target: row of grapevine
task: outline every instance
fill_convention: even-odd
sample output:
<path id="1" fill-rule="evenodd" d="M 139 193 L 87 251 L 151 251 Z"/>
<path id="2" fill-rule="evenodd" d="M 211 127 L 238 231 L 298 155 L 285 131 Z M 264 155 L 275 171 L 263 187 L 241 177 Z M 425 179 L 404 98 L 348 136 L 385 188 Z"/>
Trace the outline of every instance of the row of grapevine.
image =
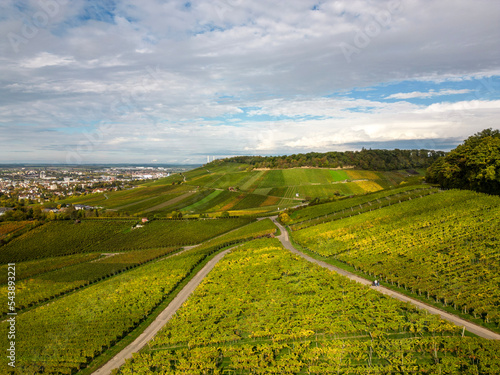
<path id="1" fill-rule="evenodd" d="M 220 246 L 224 244 L 232 242 L 236 243 L 245 241 L 251 239 L 262 237 L 269 236 L 275 233 L 277 229 L 273 222 L 269 219 L 263 219 L 237 229 L 218 237 L 212 239 L 205 242 L 197 248 L 207 248 L 216 246 Z"/>
<path id="2" fill-rule="evenodd" d="M 40 222 L 36 221 L 15 221 L 13 222 L 0 222 L 0 246 L 8 242 L 13 238 L 21 234 L 25 231 L 35 227 L 41 224 Z"/>
<path id="3" fill-rule="evenodd" d="M 467 337 L 418 337 L 420 338 L 370 341 L 353 339 L 320 342 L 307 340 L 302 342 L 207 346 L 198 348 L 169 351 L 165 350 L 139 353 L 124 366 L 113 374 L 118 375 L 137 375 L 158 374 L 167 375 L 190 374 L 225 374 L 229 375 L 250 374 L 341 374 L 352 375 L 375 374 L 438 374 L 457 375 L 468 374 L 497 375 L 500 371 L 499 342 Z"/>
<path id="4" fill-rule="evenodd" d="M 192 271 L 208 254 L 207 250 L 189 252 L 172 257 L 167 260 L 152 263 L 122 274 L 45 305 L 18 315 L 16 321 L 17 332 L 16 339 L 17 343 L 16 354 L 17 364 L 13 374 L 29 374 L 33 373 L 52 374 L 72 374 L 76 369 L 86 366 L 94 358 L 112 346 L 136 327 L 160 304 L 164 301 L 178 284 L 189 275 Z M 10 373 L 6 361 L 0 361 L 0 373 Z M 7 335 L 3 335 L 1 342 L 7 347 Z M 5 321 L 1 323 L 4 332 L 9 322 Z"/>
<path id="5" fill-rule="evenodd" d="M 254 220 L 249 218 L 234 218 L 230 219 L 211 219 L 189 220 L 155 220 L 146 224 L 141 228 L 137 228 L 113 237 L 103 241 L 99 244 L 99 249 L 113 249 L 113 251 L 123 251 L 135 249 L 144 249 L 158 247 L 195 245 L 214 237 L 248 224 Z"/>
<path id="6" fill-rule="evenodd" d="M 44 305 L 18 315 L 17 320 L 17 327 L 19 331 L 17 353 L 18 367 L 10 373 L 17 374 L 42 373 L 72 374 L 79 368 L 84 367 L 96 357 L 116 343 L 149 315 L 192 270 L 209 255 L 226 246 L 255 237 L 268 235 L 277 229 L 270 220 L 262 220 L 233 231 L 186 252 L 138 268 L 111 278 Z M 122 257 L 122 265 L 134 257 L 134 253 L 127 253 L 100 260 L 100 262 L 114 262 L 113 258 Z M 9 373 L 5 361 L 0 364 L 0 373 Z M 3 322 L 5 328 L 8 322 Z M 6 334 L 2 340 L 6 340 Z"/>
<path id="7" fill-rule="evenodd" d="M 396 194 L 389 195 L 383 198 L 378 198 L 374 200 L 365 201 L 364 203 L 354 204 L 354 199 L 350 202 L 349 200 L 343 201 L 343 205 L 337 207 L 336 211 L 317 218 L 306 220 L 290 226 L 290 228 L 294 231 L 306 228 L 323 223 L 342 219 L 367 212 L 375 211 L 375 210 L 396 204 L 434 194 L 438 192 L 438 189 L 432 188 L 422 188 Z"/>
<path id="8" fill-rule="evenodd" d="M 150 350 L 138 353 L 115 373 L 120 374 L 239 374 L 296 374 L 300 373 L 321 374 L 336 372 L 347 374 L 449 371 L 447 365 L 452 365 L 458 373 L 476 368 L 487 375 L 500 367 L 500 359 L 495 354 L 500 348 L 500 343 L 460 336 L 460 329 L 433 316 L 387 297 L 336 274 L 309 263 L 289 253 L 275 240 L 254 241 L 234 250 L 220 261 L 182 308 L 149 344 Z"/>
<path id="9" fill-rule="evenodd" d="M 81 263 L 87 262 L 98 259 L 102 255 L 99 253 L 87 253 L 83 254 L 79 254 L 52 258 L 47 258 L 38 260 L 22 262 L 17 262 L 15 267 L 16 275 L 16 280 L 19 281 L 23 279 L 29 278 L 39 274 L 59 269 Z M 6 263 L 5 265 L 0 265 L 0 284 L 7 284 L 8 266 Z"/>
<path id="10" fill-rule="evenodd" d="M 427 189 L 430 189 L 430 187 L 418 185 L 419 186 L 408 186 L 400 188 L 380 191 L 375 193 L 367 194 L 350 198 L 346 198 L 332 202 L 301 208 L 294 210 L 290 213 L 290 224 L 294 224 L 327 215 L 347 209 L 372 202 L 395 195 L 407 193 L 414 191 L 419 191 Z"/>
<path id="11" fill-rule="evenodd" d="M 293 239 L 305 247 L 323 256 L 332 257 L 371 274 L 421 295 L 427 296 L 483 319 L 486 323 L 493 322 L 500 326 L 500 292 L 498 288 L 500 281 L 500 217 L 498 213 L 500 198 L 466 191 L 448 191 L 440 194 L 385 208 L 376 213 L 370 213 L 293 232 Z"/>
<path id="12" fill-rule="evenodd" d="M 150 345 L 155 348 L 167 348 L 183 345 L 191 347 L 250 339 L 266 338 L 277 342 L 285 340 L 312 337 L 318 334 L 337 335 L 363 335 L 376 337 L 405 332 L 454 332 L 455 327 L 439 322 L 436 317 L 423 315 L 395 300 L 379 294 L 348 279 L 300 259 L 284 250 L 276 239 L 246 244 L 225 257 L 202 283 L 195 293 Z"/>
<path id="13" fill-rule="evenodd" d="M 113 220 L 99 221 L 85 220 L 78 224 L 67 221 L 56 221 L 47 223 L 26 233 L 10 242 L 6 245 L 0 248 L 0 264 L 25 261 L 65 255 L 70 255 L 85 252 L 96 252 L 100 250 L 93 250 L 96 245 L 103 240 L 119 234 L 131 228 L 135 221 L 127 220 Z"/>
<path id="14" fill-rule="evenodd" d="M 70 266 L 50 272 L 38 275 L 32 278 L 16 282 L 16 311 L 24 309 L 55 298 L 105 279 L 141 265 L 170 253 L 174 251 L 173 247 L 172 248 L 156 249 L 128 252 L 97 260 L 93 262 L 82 263 Z M 6 287 L 0 290 L 0 300 L 7 300 L 8 291 Z M 9 306 L 0 307 L 0 313 L 5 316 L 9 311 Z"/>
<path id="15" fill-rule="evenodd" d="M 194 245 L 249 223 L 254 219 L 240 218 L 238 219 L 214 220 L 189 220 L 171 221 L 155 220 L 141 227 L 133 228 L 137 221 L 125 220 L 84 220 L 78 224 L 71 222 L 50 222 L 23 235 L 4 246 L 0 250 L 0 264 L 87 252 L 99 252 L 108 253 L 110 248 L 114 251 L 124 251 L 177 246 Z"/>

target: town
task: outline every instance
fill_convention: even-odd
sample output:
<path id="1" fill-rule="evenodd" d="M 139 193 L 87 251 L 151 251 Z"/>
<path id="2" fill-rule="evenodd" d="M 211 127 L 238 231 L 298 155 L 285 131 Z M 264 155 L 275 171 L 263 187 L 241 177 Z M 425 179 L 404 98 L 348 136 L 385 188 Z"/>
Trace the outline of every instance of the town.
<path id="1" fill-rule="evenodd" d="M 73 167 L 61 166 L 46 166 L 0 165 L 0 216 L 11 210 L 17 205 L 47 204 L 48 209 L 52 209 L 50 203 L 76 196 L 122 190 L 131 189 L 144 182 L 170 176 L 170 174 L 182 172 L 191 169 L 190 166 L 105 166 L 77 166 Z M 93 209 L 96 207 L 89 207 L 81 205 L 75 205 L 75 209 Z"/>

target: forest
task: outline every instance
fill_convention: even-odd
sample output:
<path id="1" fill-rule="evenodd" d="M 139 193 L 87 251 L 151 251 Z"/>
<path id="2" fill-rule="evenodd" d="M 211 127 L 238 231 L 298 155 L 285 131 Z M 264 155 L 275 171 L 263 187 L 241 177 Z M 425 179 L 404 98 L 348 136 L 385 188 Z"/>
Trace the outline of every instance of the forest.
<path id="1" fill-rule="evenodd" d="M 427 168 L 439 158 L 446 155 L 444 151 L 423 150 L 403 150 L 397 149 L 393 150 L 363 149 L 361 151 L 331 152 L 322 153 L 312 152 L 304 154 L 298 154 L 279 156 L 238 156 L 226 159 L 223 161 L 239 163 L 249 164 L 255 168 L 280 168 L 309 167 L 340 168 L 353 167 L 368 170 L 383 171 L 407 169 Z M 222 161 L 217 160 L 207 165 L 216 164 Z"/>

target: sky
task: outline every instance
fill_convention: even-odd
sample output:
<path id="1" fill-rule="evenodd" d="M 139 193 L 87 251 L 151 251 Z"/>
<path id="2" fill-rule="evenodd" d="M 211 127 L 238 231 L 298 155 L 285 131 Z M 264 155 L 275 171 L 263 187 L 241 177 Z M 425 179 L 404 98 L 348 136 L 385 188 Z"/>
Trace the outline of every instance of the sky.
<path id="1" fill-rule="evenodd" d="M 157 0 L 0 0 L 0 163 L 203 163 L 211 159 L 237 155 L 271 155 L 384 148 L 449 150 L 484 128 L 500 129 L 500 0 L 273 0 L 205 0 L 179 1 Z"/>

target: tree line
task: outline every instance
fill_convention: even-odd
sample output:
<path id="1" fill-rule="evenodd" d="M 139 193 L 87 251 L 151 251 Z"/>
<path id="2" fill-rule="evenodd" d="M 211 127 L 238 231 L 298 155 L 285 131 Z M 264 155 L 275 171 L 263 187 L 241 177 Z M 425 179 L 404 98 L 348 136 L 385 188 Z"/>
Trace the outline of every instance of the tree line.
<path id="1" fill-rule="evenodd" d="M 381 171 L 408 169 L 427 168 L 439 158 L 444 156 L 446 152 L 421 149 L 409 150 L 393 149 L 395 150 L 363 149 L 360 151 L 354 151 L 338 152 L 334 151 L 324 153 L 312 152 L 304 154 L 298 154 L 278 156 L 238 156 L 224 159 L 225 162 L 231 162 L 249 164 L 255 168 L 276 168 L 313 167 L 336 168 L 354 167 L 359 169 Z M 220 163 L 223 160 L 217 160 L 207 165 Z"/>
<path id="2" fill-rule="evenodd" d="M 439 159 L 428 168 L 426 176 L 426 181 L 439 184 L 443 188 L 449 189 L 454 188 L 472 190 L 485 193 L 500 195 L 500 131 L 489 128 L 482 131 L 470 137 L 444 157 Z"/>

